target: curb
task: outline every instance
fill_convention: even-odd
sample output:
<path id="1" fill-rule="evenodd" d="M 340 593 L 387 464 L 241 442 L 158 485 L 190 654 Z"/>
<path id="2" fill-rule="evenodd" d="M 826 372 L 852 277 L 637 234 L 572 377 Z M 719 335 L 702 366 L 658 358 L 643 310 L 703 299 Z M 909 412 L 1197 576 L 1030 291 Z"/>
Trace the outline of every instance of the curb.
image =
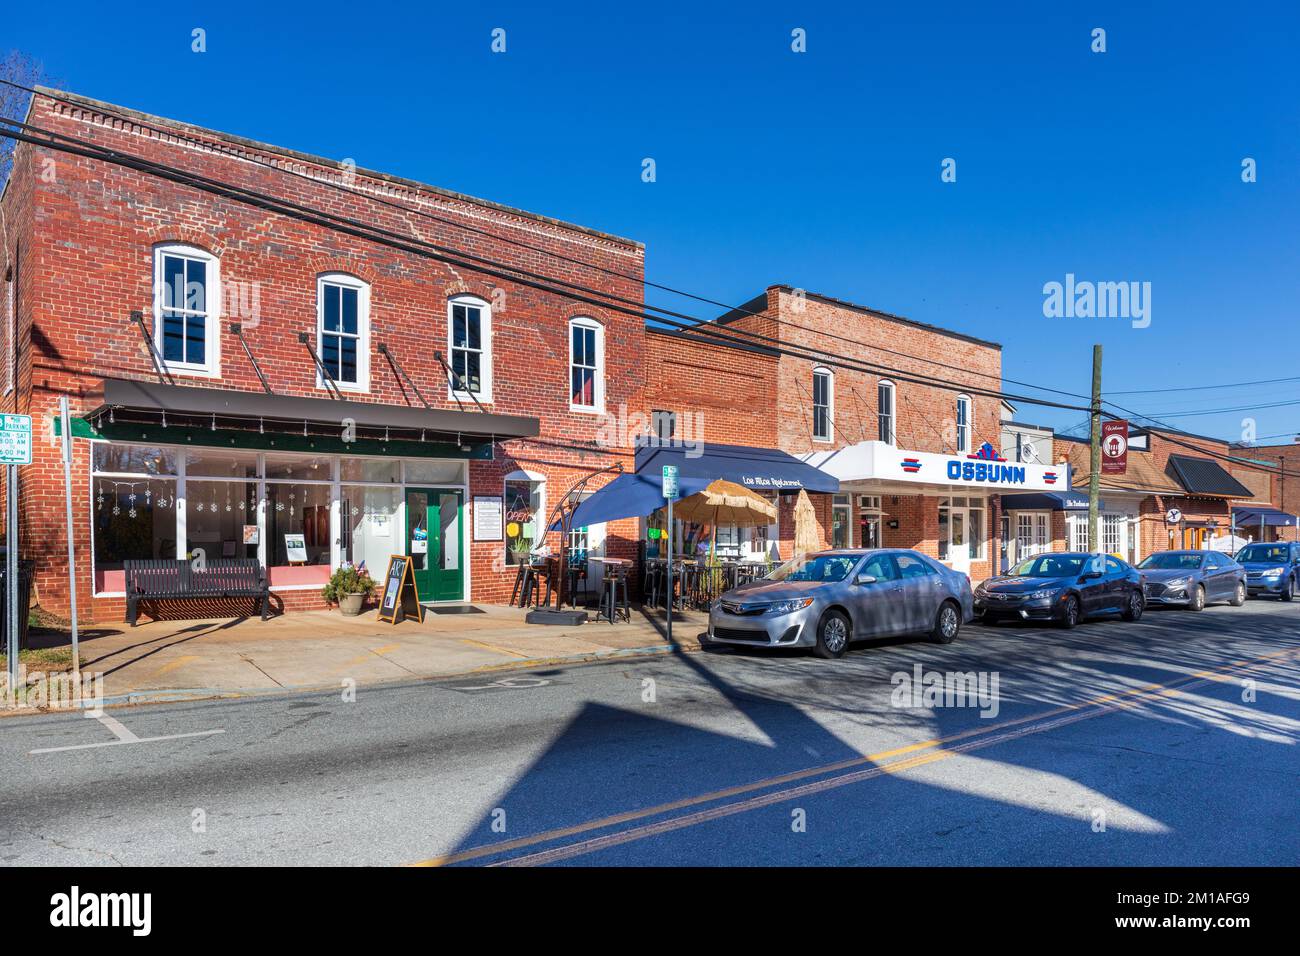
<path id="1" fill-rule="evenodd" d="M 703 649 L 698 643 L 694 646 L 671 647 L 662 644 L 556 657 L 526 659 L 493 664 L 453 674 L 417 675 L 365 682 L 358 682 L 358 686 L 379 687 L 398 684 L 452 681 L 478 675 L 566 665 L 573 665 L 694 653 Z M 104 697 L 103 706 L 116 708 L 156 704 L 228 699 L 232 700 L 337 690 L 339 683 L 299 684 L 272 688 L 183 688 L 135 691 Z M 0 718 L 74 712 L 75 708 L 17 708 L 12 710 L 0 710 Z"/>

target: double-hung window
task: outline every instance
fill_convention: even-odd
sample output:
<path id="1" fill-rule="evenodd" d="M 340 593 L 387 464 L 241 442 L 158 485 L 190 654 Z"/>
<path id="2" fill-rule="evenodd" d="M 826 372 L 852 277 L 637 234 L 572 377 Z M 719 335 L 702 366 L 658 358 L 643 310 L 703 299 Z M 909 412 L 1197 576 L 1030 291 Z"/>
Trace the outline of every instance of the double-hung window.
<path id="1" fill-rule="evenodd" d="M 812 387 L 812 395 L 813 439 L 820 441 L 831 441 L 833 424 L 833 375 L 828 369 L 818 368 L 813 370 Z"/>
<path id="2" fill-rule="evenodd" d="M 368 391 L 369 293 L 366 283 L 348 274 L 331 273 L 319 277 L 317 290 L 318 306 L 318 353 L 325 369 L 341 390 Z"/>
<path id="3" fill-rule="evenodd" d="M 492 385 L 492 358 L 491 309 L 487 302 L 474 297 L 460 296 L 449 300 L 449 340 L 448 347 L 452 377 L 451 392 L 453 396 L 474 397 L 481 401 L 491 401 Z"/>
<path id="4" fill-rule="evenodd" d="M 604 352 L 603 327 L 597 322 L 588 318 L 575 318 L 569 321 L 570 359 L 570 408 L 574 410 L 600 412 L 604 411 Z"/>
<path id="5" fill-rule="evenodd" d="M 956 403 L 956 444 L 958 453 L 968 453 L 971 449 L 972 401 L 967 395 L 960 395 Z"/>
<path id="6" fill-rule="evenodd" d="M 882 381 L 878 383 L 878 439 L 883 442 L 892 445 L 896 443 L 895 422 L 895 388 L 892 382 Z"/>
<path id="7" fill-rule="evenodd" d="M 198 247 L 172 244 L 155 247 L 154 266 L 154 343 L 168 370 L 184 374 L 215 376 L 219 374 L 219 337 L 220 293 L 218 259 Z"/>

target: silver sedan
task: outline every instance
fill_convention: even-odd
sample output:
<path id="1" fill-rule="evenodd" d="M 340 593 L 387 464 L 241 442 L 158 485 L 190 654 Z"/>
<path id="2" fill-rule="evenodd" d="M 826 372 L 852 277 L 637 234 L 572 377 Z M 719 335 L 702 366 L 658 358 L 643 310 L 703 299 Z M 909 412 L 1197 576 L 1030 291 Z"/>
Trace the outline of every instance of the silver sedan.
<path id="1" fill-rule="evenodd" d="M 817 655 L 828 658 L 842 657 L 851 641 L 911 634 L 928 634 L 935 642 L 950 643 L 957 638 L 961 625 L 973 618 L 973 601 L 969 578 L 918 552 L 900 549 L 834 550 L 810 554 L 785 563 L 766 577 L 725 592 L 710 609 L 708 641 L 749 646 L 812 647 Z"/>

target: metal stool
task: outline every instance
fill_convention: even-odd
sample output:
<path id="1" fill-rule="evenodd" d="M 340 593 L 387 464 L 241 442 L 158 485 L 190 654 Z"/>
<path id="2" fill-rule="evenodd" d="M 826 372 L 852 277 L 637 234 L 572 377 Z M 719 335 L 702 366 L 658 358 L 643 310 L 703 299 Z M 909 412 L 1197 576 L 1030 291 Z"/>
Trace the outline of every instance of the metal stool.
<path id="1" fill-rule="evenodd" d="M 598 609 L 598 617 L 604 617 L 612 624 L 616 622 L 616 617 L 621 615 L 630 624 L 631 617 L 629 596 L 628 595 L 627 568 L 621 565 L 607 566 L 602 596 Z M 621 588 L 621 603 L 618 595 Z"/>

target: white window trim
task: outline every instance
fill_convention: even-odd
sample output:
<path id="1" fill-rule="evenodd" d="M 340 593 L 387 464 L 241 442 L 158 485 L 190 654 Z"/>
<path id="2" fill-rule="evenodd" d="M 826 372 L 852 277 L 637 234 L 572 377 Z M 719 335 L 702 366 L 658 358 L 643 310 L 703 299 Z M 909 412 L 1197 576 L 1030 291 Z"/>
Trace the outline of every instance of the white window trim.
<path id="1" fill-rule="evenodd" d="M 603 415 L 605 411 L 605 353 L 604 328 L 602 324 L 588 317 L 575 317 L 569 320 L 566 330 L 569 350 L 568 379 L 566 386 L 569 392 L 569 407 L 572 412 Z M 594 404 L 589 406 L 574 403 L 572 391 L 572 373 L 574 366 L 573 331 L 575 327 L 594 330 L 594 342 L 596 351 L 593 394 Z"/>
<path id="2" fill-rule="evenodd" d="M 317 313 L 316 332 L 316 350 L 323 363 L 324 309 L 324 289 L 327 284 L 354 289 L 358 291 L 358 324 L 357 383 L 351 383 L 335 380 L 340 391 L 367 393 L 370 389 L 370 289 L 369 284 L 353 275 L 341 272 L 331 272 L 318 275 L 316 286 Z M 316 386 L 319 390 L 328 388 L 318 367 L 316 373 Z"/>
<path id="3" fill-rule="evenodd" d="M 955 417 L 956 431 L 956 441 L 958 453 L 971 453 L 973 449 L 973 430 L 974 408 L 973 400 L 968 395 L 962 394 L 957 397 L 956 406 L 958 413 Z M 966 421 L 964 426 L 961 422 L 960 409 L 964 402 L 966 409 Z M 963 446 L 963 429 L 965 433 L 965 441 Z"/>
<path id="4" fill-rule="evenodd" d="M 492 403 L 493 377 L 493 339 L 492 334 L 493 318 L 491 305 L 485 300 L 477 296 L 467 295 L 457 295 L 448 300 L 446 315 L 447 327 L 447 363 L 453 371 L 448 380 L 448 395 L 450 399 L 471 402 L 476 398 L 481 403 Z M 482 390 L 476 393 L 455 389 L 452 384 L 454 372 L 454 364 L 453 335 L 454 325 L 452 317 L 453 307 L 458 304 L 475 306 L 481 309 L 481 368 Z"/>
<path id="5" fill-rule="evenodd" d="M 181 243 L 162 243 L 153 248 L 153 284 L 154 296 L 153 345 L 159 360 L 167 371 L 186 376 L 217 378 L 221 376 L 220 354 L 222 297 L 219 259 L 211 253 L 199 247 Z M 207 314 L 205 327 L 206 359 L 205 363 L 171 362 L 164 358 L 162 310 L 164 305 L 163 259 L 166 254 L 202 260 L 208 265 L 206 297 Z"/>
<path id="6" fill-rule="evenodd" d="M 897 446 L 897 421 L 898 415 L 897 388 L 893 382 L 887 379 L 878 381 L 877 417 L 878 421 L 878 435 L 879 433 L 879 389 L 888 388 L 890 396 L 889 433 L 887 443 L 892 446 Z"/>
<path id="7" fill-rule="evenodd" d="M 810 398 L 810 403 L 812 415 L 812 441 L 830 443 L 834 441 L 835 389 L 834 374 L 830 369 L 823 366 L 818 366 L 813 368 L 813 389 Z M 827 376 L 827 422 L 828 430 L 825 436 L 816 435 L 817 422 L 816 415 L 815 386 L 816 378 L 819 374 Z"/>
<path id="8" fill-rule="evenodd" d="M 501 484 L 503 505 L 508 499 L 507 484 L 513 482 L 526 482 L 537 485 L 539 506 L 537 511 L 539 527 L 547 521 L 549 514 L 546 509 L 547 487 L 546 475 L 528 470 L 520 469 L 511 472 L 504 476 Z M 543 530 L 541 540 L 533 540 L 533 551 L 544 545 L 547 531 Z M 508 539 L 503 535 L 502 541 L 503 545 L 502 557 L 504 560 L 504 550 L 508 545 Z"/>

